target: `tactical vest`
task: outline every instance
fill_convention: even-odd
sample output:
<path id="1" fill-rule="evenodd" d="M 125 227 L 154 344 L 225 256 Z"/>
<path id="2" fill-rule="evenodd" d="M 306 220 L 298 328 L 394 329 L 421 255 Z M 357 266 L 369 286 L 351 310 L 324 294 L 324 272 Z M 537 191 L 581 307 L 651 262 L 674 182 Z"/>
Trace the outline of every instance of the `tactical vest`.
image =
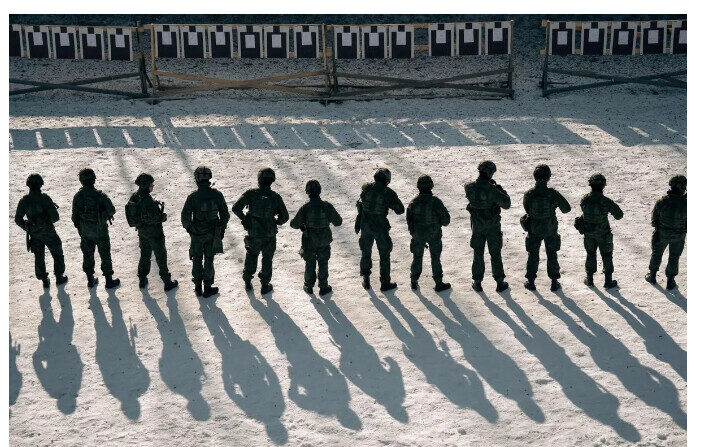
<path id="1" fill-rule="evenodd" d="M 45 206 L 43 196 L 38 197 L 27 197 L 28 206 L 27 204 L 26 214 L 28 221 L 33 228 L 40 228 L 51 224 L 51 220 L 48 211 Z"/>
<path id="2" fill-rule="evenodd" d="M 195 208 L 194 215 L 194 221 L 200 223 L 205 223 L 209 224 L 216 223 L 219 219 L 219 212 L 217 204 L 217 197 L 213 194 L 201 194 L 201 197 L 196 197 L 198 203 Z"/>
<path id="3" fill-rule="evenodd" d="M 138 219 L 141 225 L 156 225 L 162 223 L 162 217 L 159 205 L 152 197 L 148 196 L 149 197 L 142 197 L 138 204 Z"/>
<path id="4" fill-rule="evenodd" d="M 535 192 L 532 196 L 529 213 L 530 217 L 534 219 L 549 219 L 552 215 L 554 210 L 551 203 L 551 198 L 548 190 Z"/>
<path id="5" fill-rule="evenodd" d="M 583 216 L 586 223 L 599 226 L 607 224 L 608 222 L 609 207 L 605 197 L 601 195 L 597 196 L 590 195 L 583 205 Z"/>
<path id="6" fill-rule="evenodd" d="M 380 189 L 377 184 L 373 184 L 366 190 L 362 200 L 363 212 L 367 214 L 383 215 L 387 215 L 388 207 L 387 208 L 386 197 L 390 190 L 386 187 Z"/>
<path id="7" fill-rule="evenodd" d="M 415 225 L 424 226 L 432 226 L 439 225 L 440 223 L 434 210 L 433 196 L 428 195 L 424 196 L 420 196 L 413 202 L 412 213 L 412 218 Z"/>
<path id="8" fill-rule="evenodd" d="M 271 191 L 263 191 L 259 189 L 255 193 L 253 199 L 249 205 L 248 210 L 248 215 L 258 219 L 263 222 L 269 222 L 274 220 L 277 205 L 274 193 Z"/>
<path id="9" fill-rule="evenodd" d="M 468 192 L 468 197 L 470 204 L 471 208 L 478 210 L 486 210 L 491 208 L 493 204 L 490 200 L 490 186 L 491 185 L 479 182 L 474 182 Z"/>
<path id="10" fill-rule="evenodd" d="M 83 206 L 80 212 L 80 217 L 81 225 L 91 225 L 95 226 L 99 224 L 101 199 L 101 195 L 99 191 L 89 191 L 85 190 L 82 195 L 83 202 Z"/>
<path id="11" fill-rule="evenodd" d="M 661 226 L 665 228 L 681 231 L 686 230 L 687 218 L 687 208 L 686 197 L 673 197 L 669 196 L 664 198 L 660 209 L 659 220 Z"/>
<path id="12" fill-rule="evenodd" d="M 330 222 L 324 203 L 320 203 L 318 204 L 310 204 L 307 209 L 306 217 L 305 222 L 306 227 L 312 229 L 320 229 L 329 228 Z"/>

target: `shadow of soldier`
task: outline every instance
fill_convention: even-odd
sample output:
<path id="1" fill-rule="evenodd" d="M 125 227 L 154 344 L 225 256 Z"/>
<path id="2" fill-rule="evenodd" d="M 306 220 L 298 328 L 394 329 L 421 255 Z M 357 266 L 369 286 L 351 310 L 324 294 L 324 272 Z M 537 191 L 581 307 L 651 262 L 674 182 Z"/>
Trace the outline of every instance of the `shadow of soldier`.
<path id="1" fill-rule="evenodd" d="M 168 317 L 161 309 L 155 299 L 150 296 L 147 289 L 141 289 L 143 302 L 156 322 L 158 330 L 162 340 L 162 351 L 159 360 L 159 369 L 162 380 L 171 391 L 181 395 L 187 400 L 187 409 L 196 420 L 202 421 L 210 419 L 210 407 L 201 394 L 202 390 L 202 379 L 204 375 L 204 369 L 200 359 L 193 349 L 185 328 L 184 323 L 178 311 L 176 296 L 177 289 L 166 293 L 167 299 Z"/>
<path id="2" fill-rule="evenodd" d="M 89 307 L 93 313 L 96 336 L 96 348 L 95 357 L 103 378 L 104 383 L 109 391 L 121 404 L 121 410 L 129 420 L 139 420 L 141 412 L 139 398 L 148 388 L 150 381 L 149 373 L 137 355 L 135 346 L 136 326 L 130 326 L 128 333 L 118 298 L 112 290 L 108 291 L 107 303 L 111 314 L 111 324 L 107 319 L 105 311 L 93 287 L 90 291 Z"/>
<path id="3" fill-rule="evenodd" d="M 288 371 L 290 382 L 288 397 L 302 409 L 316 412 L 323 415 L 336 417 L 341 425 L 352 430 L 360 430 L 362 425 L 358 416 L 349 408 L 350 394 L 345 378 L 331 362 L 317 353 L 309 340 L 288 314 L 283 311 L 270 293 L 265 298 L 266 303 L 257 299 L 252 292 L 248 293 L 251 305 L 269 325 L 279 351 L 285 355 L 290 365 Z"/>
<path id="4" fill-rule="evenodd" d="M 654 287 L 661 293 L 671 302 L 679 307 L 684 311 L 687 312 L 687 298 L 680 292 L 678 288 L 670 291 L 665 289 L 660 284 L 656 284 L 652 287 Z"/>
<path id="5" fill-rule="evenodd" d="M 22 375 L 17 366 L 17 358 L 20 354 L 20 344 L 13 344 L 11 331 L 9 334 L 9 405 L 11 406 L 15 404 L 18 398 L 22 384 Z"/>
<path id="6" fill-rule="evenodd" d="M 648 405 L 657 408 L 666 413 L 682 428 L 686 428 L 687 416 L 680 407 L 677 390 L 671 381 L 658 372 L 650 368 L 643 366 L 624 344 L 611 334 L 602 326 L 597 323 L 572 300 L 559 291 L 555 293 L 561 298 L 564 305 L 585 325 L 586 329 L 582 328 L 575 319 L 558 306 L 546 300 L 537 292 L 532 292 L 539 298 L 539 303 L 564 322 L 573 335 L 582 343 L 590 349 L 591 357 L 601 370 L 611 372 L 634 395 Z"/>
<path id="7" fill-rule="evenodd" d="M 465 359 L 492 388 L 503 396 L 514 400 L 522 411 L 530 418 L 537 422 L 544 422 L 545 417 L 541 409 L 533 400 L 533 391 L 528 378 L 524 372 L 511 357 L 496 348 L 492 342 L 469 321 L 450 297 L 451 290 L 440 294 L 444 303 L 453 316 L 454 320 L 450 318 L 437 306 L 432 303 L 418 291 L 414 292 L 431 313 L 435 315 L 444 325 L 447 334 L 459 343 L 463 350 Z"/>
<path id="8" fill-rule="evenodd" d="M 401 369 L 393 358 L 385 357 L 383 363 L 374 349 L 348 319 L 335 302 L 329 300 L 325 303 L 315 302 L 315 308 L 327 325 L 331 336 L 335 344 L 340 351 L 340 369 L 344 376 L 368 395 L 384 406 L 387 412 L 395 419 L 404 423 L 408 422 L 408 415 L 403 405 L 405 393 Z"/>
<path id="9" fill-rule="evenodd" d="M 280 382 L 274 370 L 255 346 L 237 335 L 222 310 L 216 306 L 216 300 L 211 298 L 200 300 L 200 309 L 205 323 L 222 358 L 222 378 L 225 392 L 247 416 L 264 424 L 269 438 L 277 445 L 288 443 L 288 432 L 280 420 L 285 408 Z"/>
<path id="10" fill-rule="evenodd" d="M 482 382 L 476 373 L 456 361 L 451 355 L 445 341 L 440 341 L 438 348 L 432 336 L 408 309 L 396 298 L 392 292 L 384 294 L 388 301 L 406 322 L 409 326 L 409 331 L 385 303 L 378 298 L 374 291 L 368 290 L 370 300 L 379 312 L 385 317 L 394 333 L 403 344 L 403 351 L 406 357 L 419 369 L 423 372 L 428 383 L 439 389 L 451 403 L 459 407 L 472 409 L 490 422 L 496 422 L 498 418 L 497 410 L 486 398 Z"/>
<path id="11" fill-rule="evenodd" d="M 81 385 L 83 365 L 76 347 L 72 342 L 74 322 L 70 297 L 65 291 L 63 286 L 58 286 L 58 300 L 61 306 L 59 320 L 55 321 L 51 301 L 51 296 L 47 290 L 39 299 L 43 319 L 38 327 L 39 343 L 37 349 L 33 355 L 33 365 L 40 382 L 48 394 L 57 401 L 57 408 L 65 414 L 72 414 L 76 409 L 78 393 Z"/>
<path id="12" fill-rule="evenodd" d="M 572 403 L 584 411 L 586 415 L 611 427 L 621 437 L 630 442 L 636 442 L 641 439 L 640 432 L 631 424 L 621 419 L 617 412 L 620 404 L 618 399 L 583 371 L 572 361 L 563 348 L 554 341 L 540 326 L 535 323 L 517 303 L 513 300 L 509 291 L 501 292 L 507 306 L 517 317 L 522 325 L 516 321 L 503 309 L 488 299 L 485 293 L 478 294 L 492 313 L 512 330 L 516 338 L 527 350 L 531 354 L 539 360 L 550 376 L 559 383 L 564 394 Z"/>

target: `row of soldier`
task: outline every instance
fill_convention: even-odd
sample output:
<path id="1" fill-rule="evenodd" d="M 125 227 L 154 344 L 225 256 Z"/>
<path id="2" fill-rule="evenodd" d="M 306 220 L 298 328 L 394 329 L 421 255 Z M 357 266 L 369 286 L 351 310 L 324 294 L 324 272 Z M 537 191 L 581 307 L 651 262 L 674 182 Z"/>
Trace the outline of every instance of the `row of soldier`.
<path id="1" fill-rule="evenodd" d="M 219 293 L 214 284 L 214 255 L 223 252 L 223 239 L 230 216 L 223 194 L 211 186 L 212 171 L 201 165 L 194 174 L 197 190 L 188 196 L 181 213 L 181 223 L 192 238 L 189 251 L 196 296 L 209 297 Z M 272 267 L 278 227 L 288 222 L 289 215 L 281 196 L 270 188 L 276 177 L 271 167 L 258 172 L 258 188 L 248 189 L 231 208 L 246 231 L 243 277 L 246 290 L 252 290 L 252 281 L 261 254 L 260 282 L 262 295 L 272 291 Z M 474 253 L 472 266 L 473 290 L 481 291 L 485 271 L 484 252 L 487 245 L 498 293 L 508 288 L 501 259 L 502 237 L 500 212 L 511 207 L 510 195 L 492 178 L 497 168 L 492 161 L 484 161 L 478 165 L 479 177 L 465 186 L 472 231 L 470 243 Z M 541 243 L 545 245 L 548 274 L 553 292 L 559 289 L 560 270 L 557 255 L 561 245 L 556 209 L 568 214 L 572 208 L 562 194 L 547 185 L 552 173 L 547 165 L 538 165 L 534 172 L 535 186 L 525 193 L 523 203 L 526 214 L 519 220 L 526 233 L 527 266 L 525 288 L 535 290 Z M 355 225 L 361 251 L 360 272 L 364 289 L 370 288 L 372 246 L 375 242 L 379 254 L 381 291 L 397 288 L 390 275 L 390 256 L 393 246 L 387 217 L 389 210 L 401 215 L 406 209 L 390 186 L 391 175 L 389 169 L 381 168 L 374 175 L 374 182 L 363 185 Z M 106 289 L 117 287 L 120 283 L 112 267 L 108 223 L 112 223 L 116 211 L 108 196 L 95 188 L 96 175 L 87 167 L 78 173 L 82 188 L 75 194 L 72 206 L 72 220 L 80 235 L 84 270 L 90 288 L 96 285 L 94 251 L 99 251 Z M 333 291 L 328 282 L 328 263 L 331 253 L 332 232 L 329 225 L 340 226 L 343 220 L 331 203 L 321 200 L 321 185 L 316 179 L 305 184 L 309 201 L 301 207 L 289 224 L 302 232 L 300 253 L 305 262 L 304 291 L 311 294 L 316 281 L 321 297 Z M 418 194 L 407 206 L 406 219 L 411 238 L 411 288 L 417 290 L 425 248 L 429 249 L 436 292 L 450 289 L 450 284 L 444 282 L 441 262 L 442 228 L 450 223 L 449 213 L 440 199 L 432 194 L 433 180 L 424 174 L 417 181 Z M 40 192 L 44 181 L 39 174 L 31 174 L 26 181 L 30 192 L 19 201 L 14 221 L 27 233 L 27 248 L 35 255 L 35 274 L 47 288 L 50 284 L 45 264 L 45 249 L 49 248 L 54 260 L 54 272 L 58 286 L 67 282 L 61 241 L 53 226 L 59 219 L 57 207 L 49 196 Z M 178 286 L 169 273 L 163 223 L 167 218 L 164 204 L 152 198 L 154 177 L 142 172 L 135 181 L 139 188 L 124 206 L 128 224 L 137 229 L 141 254 L 138 266 L 139 288 L 146 288 L 153 252 L 166 292 Z M 584 235 L 586 284 L 591 287 L 597 267 L 596 253 L 599 249 L 607 288 L 618 287 L 613 277 L 613 237 L 608 218 L 622 219 L 624 213 L 615 202 L 602 194 L 607 180 L 600 173 L 589 178 L 591 191 L 581 199 L 582 215 L 575 219 L 575 228 Z M 673 290 L 686 235 L 686 177 L 678 175 L 670 180 L 668 193 L 656 202 L 652 214 L 652 252 L 646 280 L 654 285 L 664 250 L 669 248 L 666 289 Z"/>

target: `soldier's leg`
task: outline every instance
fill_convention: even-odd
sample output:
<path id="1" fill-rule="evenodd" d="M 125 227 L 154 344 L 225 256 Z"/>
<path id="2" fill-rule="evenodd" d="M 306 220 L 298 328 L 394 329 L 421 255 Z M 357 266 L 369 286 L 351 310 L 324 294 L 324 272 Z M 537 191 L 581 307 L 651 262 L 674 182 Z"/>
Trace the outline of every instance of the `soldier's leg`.
<path id="1" fill-rule="evenodd" d="M 544 241 L 547 258 L 547 273 L 550 279 L 558 279 L 561 277 L 560 272 L 560 268 L 558 260 L 558 251 L 560 250 L 561 242 L 560 234 L 548 236 Z"/>
<path id="2" fill-rule="evenodd" d="M 651 245 L 651 256 L 649 266 L 649 271 L 654 273 L 659 270 L 662 259 L 663 254 L 665 249 L 668 244 L 666 241 L 662 241 L 658 232 L 654 231 L 652 236 Z M 669 258 L 670 260 L 670 253 Z"/>
<path id="3" fill-rule="evenodd" d="M 194 283 L 197 284 L 203 280 L 203 267 L 204 247 L 203 240 L 196 236 L 191 236 L 190 253 L 192 264 L 192 278 Z"/>
<path id="4" fill-rule="evenodd" d="M 613 261 L 613 236 L 611 233 L 604 235 L 600 241 L 598 241 L 598 244 L 603 264 L 603 272 L 606 276 L 612 274 L 614 270 Z"/>
<path id="5" fill-rule="evenodd" d="M 421 276 L 422 270 L 423 257 L 425 246 L 423 242 L 419 239 L 412 237 L 410 245 L 410 250 L 413 256 L 413 259 L 411 265 L 411 279 L 416 281 Z"/>
<path id="6" fill-rule="evenodd" d="M 38 279 L 42 280 L 47 278 L 48 274 L 46 270 L 45 259 L 45 247 L 44 243 L 40 240 L 36 238 L 32 238 L 31 243 L 31 249 L 34 255 L 35 265 L 35 274 Z"/>
<path id="7" fill-rule="evenodd" d="M 374 235 L 369 231 L 365 229 L 361 229 L 361 235 L 359 239 L 359 246 L 361 250 L 360 269 L 360 275 L 367 276 L 371 274 L 372 264 L 372 250 L 374 239 Z"/>
<path id="8" fill-rule="evenodd" d="M 57 233 L 54 232 L 53 234 L 49 236 L 45 243 L 51 254 L 53 258 L 54 266 L 54 273 L 57 278 L 63 276 L 65 269 L 64 255 L 62 247 L 62 242 L 59 237 Z"/>
<path id="9" fill-rule="evenodd" d="M 684 249 L 685 239 L 683 239 L 672 241 L 668 244 L 669 254 L 668 261 L 665 273 L 668 278 L 674 277 L 678 275 L 679 265 L 679 260 Z"/>
<path id="10" fill-rule="evenodd" d="M 541 238 L 537 237 L 527 234 L 525 241 L 525 244 L 528 255 L 525 278 L 532 281 L 537 277 L 537 273 L 538 269 L 540 252 L 541 242 Z"/>
<path id="11" fill-rule="evenodd" d="M 273 258 L 276 248 L 276 238 L 275 236 L 267 238 L 263 246 L 261 251 L 262 253 L 261 270 L 258 276 L 260 279 L 262 284 L 267 284 L 271 282 L 272 274 L 273 262 Z"/>
<path id="12" fill-rule="evenodd" d="M 204 285 L 208 286 L 212 286 L 214 284 L 215 274 L 214 263 L 214 259 L 213 240 L 211 239 L 203 245 L 203 254 L 204 262 L 202 276 Z"/>
<path id="13" fill-rule="evenodd" d="M 585 270 L 587 275 L 593 275 L 597 270 L 597 262 L 596 257 L 597 245 L 597 241 L 594 237 L 585 235 L 584 240 L 584 245 L 586 252 Z"/>
<path id="14" fill-rule="evenodd" d="M 380 278 L 381 284 L 390 283 L 391 279 L 391 267 L 390 269 L 391 261 L 391 253 L 393 246 L 389 232 L 385 232 L 379 236 L 376 242 L 379 254 L 379 262 Z"/>
<path id="15" fill-rule="evenodd" d="M 101 270 L 104 276 L 107 277 L 112 276 L 114 273 L 112 261 L 111 256 L 111 245 L 109 235 L 99 238 L 96 242 L 98 252 L 101 258 Z"/>
<path id="16" fill-rule="evenodd" d="M 431 258 L 432 276 L 435 282 L 438 283 L 442 282 L 443 278 L 443 271 L 441 261 L 442 246 L 442 242 L 441 238 L 436 238 L 428 241 L 430 256 Z"/>
<path id="17" fill-rule="evenodd" d="M 246 251 L 243 273 L 243 279 L 246 281 L 250 281 L 257 269 L 258 257 L 261 250 L 261 245 L 258 240 L 246 235 L 244 239 L 244 243 Z"/>
<path id="18" fill-rule="evenodd" d="M 83 271 L 89 276 L 93 276 L 94 274 L 95 263 L 94 254 L 96 246 L 95 242 L 90 239 L 85 237 L 81 237 L 80 247 L 82 252 L 83 258 L 83 265 L 82 263 Z"/>
<path id="19" fill-rule="evenodd" d="M 501 251 L 503 244 L 503 237 L 502 232 L 496 232 L 489 235 L 487 239 L 488 248 L 491 258 L 492 274 L 496 282 L 500 283 L 505 277 L 501 255 Z"/>
<path id="20" fill-rule="evenodd" d="M 303 258 L 305 262 L 304 281 L 304 285 L 309 287 L 313 287 L 317 278 L 316 271 L 317 256 L 316 252 L 313 248 L 309 248 L 303 251 Z"/>
<path id="21" fill-rule="evenodd" d="M 331 252 L 331 246 L 327 246 L 318 249 L 317 260 L 319 268 L 318 279 L 318 284 L 320 289 L 326 288 L 328 285 L 328 263 L 330 258 Z"/>
<path id="22" fill-rule="evenodd" d="M 167 252 L 165 244 L 165 237 L 160 237 L 152 240 L 152 246 L 156 260 L 159 270 L 159 275 L 164 282 L 165 283 L 170 281 L 171 275 L 168 269 L 167 262 Z"/>
<path id="23" fill-rule="evenodd" d="M 151 262 L 152 249 L 151 244 L 148 238 L 144 236 L 140 235 L 139 238 L 140 256 L 138 266 L 138 277 L 142 278 L 146 278 L 150 272 Z"/>
<path id="24" fill-rule="evenodd" d="M 471 237 L 470 245 L 473 249 L 472 276 L 473 280 L 479 282 L 483 280 L 485 270 L 484 255 L 486 242 L 486 238 L 484 234 L 474 232 Z"/>

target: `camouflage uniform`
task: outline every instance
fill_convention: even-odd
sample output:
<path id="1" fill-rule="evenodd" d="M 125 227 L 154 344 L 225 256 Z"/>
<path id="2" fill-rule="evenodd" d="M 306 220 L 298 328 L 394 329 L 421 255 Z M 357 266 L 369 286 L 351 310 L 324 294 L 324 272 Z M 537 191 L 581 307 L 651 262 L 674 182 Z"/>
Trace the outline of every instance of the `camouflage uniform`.
<path id="1" fill-rule="evenodd" d="M 223 252 L 222 240 L 230 217 L 226 202 L 221 192 L 211 187 L 210 182 L 212 174 L 209 168 L 203 167 L 198 167 L 194 174 L 199 188 L 188 196 L 181 213 L 181 221 L 182 225 L 190 235 L 191 241 L 189 253 L 192 261 L 192 275 L 196 288 L 196 295 L 211 296 L 217 293 L 218 289 L 212 287 L 215 275 L 214 264 L 214 255 Z M 204 295 L 202 289 L 203 282 L 205 286 Z"/>
<path id="2" fill-rule="evenodd" d="M 58 285 L 65 283 L 68 278 L 64 276 L 65 268 L 64 256 L 62 248 L 62 242 L 55 229 L 54 224 L 59 220 L 58 207 L 49 196 L 40 191 L 44 180 L 37 174 L 31 174 L 27 180 L 27 184 L 30 188 L 30 192 L 19 201 L 15 214 L 15 223 L 27 232 L 27 248 L 35 255 L 35 276 L 42 281 L 45 287 L 50 287 L 45 262 L 45 249 L 48 248 L 54 260 L 54 272 Z"/>
<path id="3" fill-rule="evenodd" d="M 244 242 L 246 253 L 243 276 L 247 290 L 251 289 L 250 282 L 257 268 L 258 256 L 262 253 L 261 270 L 258 276 L 262 286 L 262 293 L 266 293 L 273 289 L 270 283 L 272 276 L 272 267 L 273 257 L 276 247 L 277 226 L 282 225 L 288 221 L 289 217 L 288 212 L 280 195 L 271 190 L 270 186 L 275 179 L 275 175 L 271 168 L 264 168 L 259 173 L 259 188 L 248 189 L 237 201 L 232 208 L 233 213 L 239 218 L 247 232 Z M 247 214 L 243 213 L 244 207 L 248 207 Z"/>
<path id="4" fill-rule="evenodd" d="M 292 228 L 302 230 L 301 255 L 305 261 L 304 286 L 306 292 L 311 293 L 315 282 L 318 277 L 319 283 L 320 295 L 324 295 L 332 291 L 328 283 L 328 263 L 331 252 L 331 243 L 333 239 L 330 224 L 339 227 L 342 223 L 342 219 L 332 204 L 320 199 L 321 187 L 316 180 L 311 180 L 306 187 L 310 200 L 300 208 L 290 223 Z M 319 273 L 314 272 L 317 266 Z"/>

